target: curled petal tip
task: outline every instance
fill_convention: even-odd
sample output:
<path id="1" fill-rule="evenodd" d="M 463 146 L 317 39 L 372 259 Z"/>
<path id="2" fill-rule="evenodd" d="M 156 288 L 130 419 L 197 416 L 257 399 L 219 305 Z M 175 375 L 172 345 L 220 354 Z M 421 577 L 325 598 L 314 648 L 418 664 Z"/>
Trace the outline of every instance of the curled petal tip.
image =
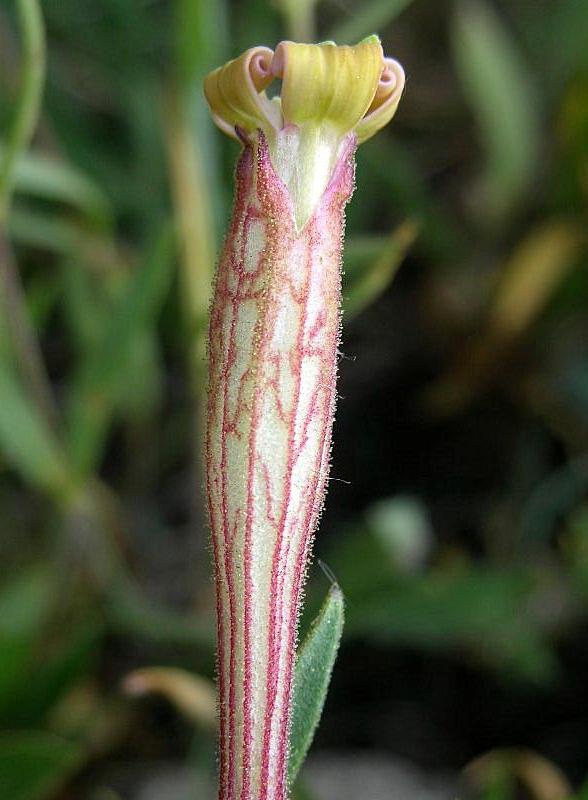
<path id="1" fill-rule="evenodd" d="M 355 128 L 358 143 L 364 142 L 375 134 L 391 120 L 397 109 L 405 84 L 405 74 L 403 68 L 395 59 L 385 58 L 382 72 L 370 107 L 365 115 Z"/>
<path id="2" fill-rule="evenodd" d="M 268 48 L 256 48 L 252 54 L 249 61 L 249 72 L 252 81 L 255 87 L 258 92 L 263 90 L 268 86 L 272 79 L 272 72 L 271 68 L 273 57 L 272 51 Z"/>
<path id="3" fill-rule="evenodd" d="M 255 47 L 248 50 L 240 56 L 207 75 L 204 81 L 204 92 L 212 112 L 213 120 L 228 135 L 236 137 L 235 128 L 239 127 L 248 130 L 273 126 L 278 122 L 274 108 L 264 92 L 274 78 L 271 69 L 273 51 L 266 47 Z"/>

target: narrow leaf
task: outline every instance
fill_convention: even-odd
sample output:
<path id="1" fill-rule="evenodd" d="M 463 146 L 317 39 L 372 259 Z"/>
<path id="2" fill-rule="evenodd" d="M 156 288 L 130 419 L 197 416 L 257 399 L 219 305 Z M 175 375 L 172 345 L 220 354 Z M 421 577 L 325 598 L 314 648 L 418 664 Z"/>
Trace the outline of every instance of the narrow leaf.
<path id="1" fill-rule="evenodd" d="M 30 657 L 20 674 L 20 680 L 14 684 L 12 691 L 0 706 L 3 727 L 32 727 L 42 723 L 46 716 L 93 668 L 99 651 L 102 628 L 100 621 L 88 614 L 78 621 L 70 622 L 65 630 L 57 632 L 53 626 L 50 638 L 41 635 L 33 642 Z M 53 607 L 48 603 L 49 611 Z"/>
<path id="2" fill-rule="evenodd" d="M 290 736 L 289 780 L 292 784 L 304 761 L 311 744 L 322 713 L 343 629 L 344 619 L 344 598 L 338 584 L 333 584 L 319 613 L 312 625 L 299 651 L 296 664 L 293 691 L 293 706 Z"/>
<path id="3" fill-rule="evenodd" d="M 373 251 L 373 241 L 369 237 L 360 253 L 358 248 L 351 248 L 351 252 L 346 253 L 346 280 L 344 288 L 344 307 L 346 320 L 358 314 L 379 297 L 391 283 L 408 250 L 414 241 L 417 233 L 417 228 L 414 222 L 406 221 L 393 231 L 391 235 L 378 241 L 375 253 Z"/>
<path id="4" fill-rule="evenodd" d="M 51 597 L 54 590 L 54 583 L 50 571 L 43 565 L 28 568 L 28 569 L 12 577 L 0 590 L 0 633 L 27 637 L 33 637 L 38 635 L 42 629 L 49 610 Z"/>
<path id="5" fill-rule="evenodd" d="M 23 479 L 40 489 L 54 493 L 61 493 L 72 483 L 64 456 L 52 431 L 22 387 L 13 370 L 5 363 L 0 363 L 0 455 L 19 472 Z"/>
<path id="6" fill-rule="evenodd" d="M 0 738 L 0 797 L 12 800 L 49 800 L 77 768 L 83 759 L 83 750 L 78 745 L 50 734 L 31 732 L 3 734 Z"/>
<path id="7" fill-rule="evenodd" d="M 540 125 L 537 106 L 537 93 L 518 47 L 499 17 L 488 5 L 480 0 L 469 0 L 459 4 L 453 23 L 453 46 L 456 65 L 465 93 L 474 113 L 486 151 L 486 168 L 481 182 L 480 213 L 496 222 L 502 219 L 519 204 L 533 177 L 539 159 Z"/>
<path id="8" fill-rule="evenodd" d="M 523 334 L 528 327 L 534 323 L 564 279 L 577 264 L 584 246 L 585 232 L 584 226 L 569 220 L 551 219 L 531 230 L 517 245 L 501 270 L 499 281 L 489 314 L 488 327 L 492 335 L 503 340 Z"/>
<path id="9" fill-rule="evenodd" d="M 152 326 L 166 296 L 172 272 L 171 266 L 173 247 L 173 237 L 166 227 L 147 261 L 137 269 L 127 289 L 120 298 L 112 312 L 110 324 L 104 330 L 95 347 L 87 355 L 81 367 L 73 394 L 70 410 L 70 440 L 75 462 L 82 470 L 91 470 L 99 457 L 110 419 L 127 380 L 129 361 L 135 342 Z"/>
<path id="10" fill-rule="evenodd" d="M 56 159 L 37 154 L 28 153 L 21 156 L 15 164 L 14 181 L 15 193 L 72 206 L 97 222 L 109 223 L 111 216 L 110 206 L 107 199 L 100 189 L 89 177 L 79 170 Z M 4 150 L 0 144 L 0 159 Z"/>
<path id="11" fill-rule="evenodd" d="M 0 717 L 3 717 L 5 708 L 12 702 L 20 689 L 27 690 L 28 667 L 33 656 L 35 644 L 46 621 L 51 605 L 50 601 L 54 587 L 49 572 L 41 567 L 34 567 L 16 576 L 0 589 L 0 691 Z"/>
<path id="12" fill-rule="evenodd" d="M 41 213 L 23 209 L 16 205 L 12 211 L 7 224 L 7 228 L 10 239 L 17 244 L 61 254 L 70 253 L 82 245 L 82 233 L 77 225 L 68 220 L 59 217 L 54 214 Z"/>
<path id="13" fill-rule="evenodd" d="M 210 3 L 205 0 L 179 0 L 176 4 L 176 25 L 175 29 L 176 47 L 176 58 L 178 75 L 186 88 L 191 87 L 202 80 L 206 72 L 214 68 L 223 61 L 227 47 L 228 33 L 228 12 L 225 0 L 218 0 L 214 3 Z"/>

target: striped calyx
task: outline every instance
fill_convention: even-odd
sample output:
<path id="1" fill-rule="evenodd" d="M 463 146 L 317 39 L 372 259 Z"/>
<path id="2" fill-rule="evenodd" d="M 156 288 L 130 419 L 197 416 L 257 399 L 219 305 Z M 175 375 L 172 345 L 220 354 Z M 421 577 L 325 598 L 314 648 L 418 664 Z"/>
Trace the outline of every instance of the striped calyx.
<path id="1" fill-rule="evenodd" d="M 377 39 L 373 37 L 354 48 L 283 43 L 275 51 L 256 47 L 208 76 L 204 87 L 217 124 L 229 133 L 235 132 L 245 145 L 237 169 L 233 214 L 218 268 L 210 320 L 206 459 L 208 502 L 216 570 L 218 642 L 220 800 L 284 800 L 287 794 L 286 777 L 291 694 L 299 605 L 311 543 L 323 502 L 329 466 L 335 397 L 340 319 L 341 253 L 345 206 L 354 188 L 354 152 L 357 144 L 391 116 L 402 90 L 402 69 L 395 65 L 391 79 Z M 282 79 L 282 99 L 269 100 L 264 92 L 275 75 Z"/>

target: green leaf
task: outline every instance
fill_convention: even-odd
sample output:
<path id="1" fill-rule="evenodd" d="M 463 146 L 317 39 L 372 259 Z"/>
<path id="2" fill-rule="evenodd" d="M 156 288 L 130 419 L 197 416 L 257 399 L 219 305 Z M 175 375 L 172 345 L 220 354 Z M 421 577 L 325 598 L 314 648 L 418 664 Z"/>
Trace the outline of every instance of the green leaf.
<path id="1" fill-rule="evenodd" d="M 370 634 L 383 641 L 403 641 L 426 647 L 445 646 L 467 639 L 478 640 L 480 644 L 488 643 L 488 637 L 496 638 L 505 633 L 507 624 L 516 622 L 511 616 L 523 607 L 529 596 L 531 587 L 529 577 L 520 571 L 478 570 L 471 569 L 462 573 L 443 572 L 425 577 L 390 576 L 389 582 L 354 606 L 349 621 L 350 629 L 363 635 Z"/>
<path id="2" fill-rule="evenodd" d="M 60 699 L 84 677 L 88 675 L 96 660 L 102 628 L 98 621 L 91 617 L 85 617 L 78 622 L 69 625 L 57 642 L 52 640 L 38 640 L 30 657 L 12 693 L 0 707 L 2 719 L 5 726 L 12 727 L 37 726 Z"/>
<path id="3" fill-rule="evenodd" d="M 480 663 L 501 671 L 506 677 L 531 681 L 539 685 L 547 683 L 557 675 L 559 666 L 549 643 L 549 634 L 528 610 L 545 601 L 543 591 L 550 592 L 548 585 L 544 587 L 541 576 L 529 567 L 503 568 L 462 564 L 458 567 L 446 565 L 424 574 L 408 574 L 401 572 L 372 531 L 358 526 L 339 539 L 336 550 L 328 558 L 344 587 L 349 602 L 346 617 L 346 635 L 383 643 L 387 646 L 400 643 L 410 647 L 433 651 L 464 649 Z"/>
<path id="4" fill-rule="evenodd" d="M 57 629 L 50 624 L 55 598 L 57 576 L 44 565 L 37 565 L 24 571 L 0 588 L 0 727 L 19 727 L 36 725 L 61 695 L 87 673 L 97 652 L 97 643 L 102 633 L 102 624 L 92 616 L 82 615 L 79 621 L 68 619 L 68 624 Z"/>
<path id="5" fill-rule="evenodd" d="M 16 203 L 7 222 L 7 228 L 10 239 L 17 244 L 75 258 L 76 262 L 96 263 L 102 266 L 105 260 L 111 259 L 114 251 L 113 243 L 109 236 L 84 222 L 69 215 L 56 215 L 55 210 L 33 211 Z"/>
<path id="6" fill-rule="evenodd" d="M 206 0 L 179 0 L 176 4 L 176 25 L 175 29 L 176 47 L 176 55 L 178 74 L 184 85 L 191 86 L 202 81 L 206 73 L 222 64 L 227 50 L 228 32 L 228 12 L 224 0 L 211 3 Z"/>
<path id="7" fill-rule="evenodd" d="M 93 347 L 104 337 L 104 333 L 110 313 L 108 299 L 105 292 L 104 281 L 99 282 L 93 279 L 92 273 L 78 257 L 65 259 L 62 268 L 62 284 L 64 311 L 69 327 L 69 334 L 75 346 L 78 358 L 83 358 L 90 353 Z"/>
<path id="8" fill-rule="evenodd" d="M 370 2 L 366 2 L 354 7 L 353 14 L 346 20 L 332 29 L 326 38 L 341 44 L 354 44 L 375 31 L 380 31 L 402 12 L 413 0 L 373 0 Z"/>
<path id="9" fill-rule="evenodd" d="M 106 197 L 95 183 L 81 171 L 54 158 L 29 153 L 20 157 L 16 163 L 14 176 L 15 186 L 15 193 L 28 195 L 40 199 L 69 205 L 81 211 L 90 218 L 99 223 L 109 223 L 111 218 L 110 206 Z M 0 144 L 0 159 L 4 148 Z"/>
<path id="10" fill-rule="evenodd" d="M 53 582 L 47 569 L 34 567 L 24 572 L 2 587 L 0 594 L 0 715 L 2 715 L 7 704 L 12 702 L 20 687 L 27 678 L 27 671 L 33 655 L 35 643 L 41 632 L 50 610 L 50 603 L 53 590 Z"/>
<path id="11" fill-rule="evenodd" d="M 416 238 L 417 228 L 413 222 L 407 221 L 393 231 L 389 238 L 380 237 L 375 241 L 370 237 L 352 240 L 346 249 L 345 260 L 344 308 L 345 319 L 351 318 L 363 310 L 379 297 L 391 283 L 408 250 Z"/>
<path id="12" fill-rule="evenodd" d="M 8 234 L 11 240 L 17 244 L 61 254 L 70 253 L 81 246 L 81 232 L 78 226 L 68 220 L 59 218 L 55 214 L 39 213 L 19 208 L 17 204 L 13 209 L 7 223 Z"/>
<path id="13" fill-rule="evenodd" d="M 588 68 L 588 49 L 586 45 L 588 38 L 588 4 L 577 0 L 559 0 L 551 5 L 549 17 L 539 14 L 534 3 L 517 6 L 516 22 L 521 34 L 525 39 L 525 45 L 532 54 L 536 65 L 536 72 L 540 76 L 542 91 L 551 100 L 558 102 L 569 80 L 575 76 L 585 74 Z"/>
<path id="14" fill-rule="evenodd" d="M 50 602 L 54 589 L 54 580 L 49 570 L 43 564 L 28 569 L 10 580 L 7 584 L 3 585 L 0 591 L 0 633 L 5 634 L 26 636 L 37 635 L 41 630 L 49 612 Z"/>
<path id="15" fill-rule="evenodd" d="M 53 433 L 45 420 L 24 390 L 14 372 L 5 360 L 0 360 L 0 454 L 19 472 L 23 479 L 37 488 L 55 494 L 60 494 L 70 488 L 73 482 L 68 470 L 65 458 Z"/>
<path id="16" fill-rule="evenodd" d="M 81 764 L 83 757 L 83 749 L 78 745 L 51 734 L 32 732 L 4 734 L 0 738 L 0 797 L 12 800 L 49 800 Z"/>
<path id="17" fill-rule="evenodd" d="M 82 363 L 72 395 L 69 411 L 69 430 L 70 444 L 74 461 L 84 471 L 92 470 L 99 458 L 112 414 L 128 379 L 129 360 L 138 337 L 145 335 L 145 331 L 155 324 L 155 318 L 165 300 L 172 274 L 173 237 L 170 230 L 166 227 L 146 262 L 138 267 L 127 289 L 118 300 L 110 316 L 110 323 Z"/>
<path id="18" fill-rule="evenodd" d="M 193 209 L 199 207 L 194 203 L 196 196 L 207 211 L 200 222 L 206 225 L 211 224 L 211 240 L 220 235 L 220 221 L 226 218 L 221 187 L 226 184 L 221 164 L 221 153 L 223 144 L 213 123 L 201 89 L 203 79 L 208 72 L 223 64 L 229 56 L 229 13 L 226 0 L 217 0 L 213 3 L 203 0 L 178 0 L 175 6 L 176 14 L 174 27 L 176 51 L 176 70 L 181 113 L 185 118 L 188 135 L 186 145 L 191 151 L 191 156 L 201 174 L 195 185 L 189 183 L 195 164 L 189 164 L 186 173 L 186 184 L 182 187 L 187 193 L 183 201 Z M 174 147 L 177 153 L 181 151 L 177 144 L 173 142 L 174 120 L 169 116 L 166 122 L 168 149 Z M 176 216 L 180 211 L 180 202 L 177 187 L 172 193 L 176 193 Z M 246 19 L 251 23 L 251 9 L 247 9 Z M 174 182 L 173 168 L 169 177 Z M 257 28 L 256 37 L 262 33 Z M 176 127 L 175 133 L 182 134 Z M 181 265 L 186 266 L 184 257 Z"/>
<path id="19" fill-rule="evenodd" d="M 338 584 L 333 584 L 321 609 L 298 652 L 294 677 L 292 718 L 290 736 L 290 752 L 288 769 L 289 781 L 293 782 L 308 752 L 321 716 L 343 629 L 344 619 L 344 598 Z"/>
<path id="20" fill-rule="evenodd" d="M 459 4 L 453 22 L 453 48 L 456 65 L 465 93 L 474 113 L 486 151 L 486 168 L 482 177 L 479 213 L 494 222 L 502 220 L 522 201 L 538 165 L 541 134 L 537 103 L 537 93 L 517 45 L 503 25 L 499 16 L 482 0 L 468 0 Z"/>

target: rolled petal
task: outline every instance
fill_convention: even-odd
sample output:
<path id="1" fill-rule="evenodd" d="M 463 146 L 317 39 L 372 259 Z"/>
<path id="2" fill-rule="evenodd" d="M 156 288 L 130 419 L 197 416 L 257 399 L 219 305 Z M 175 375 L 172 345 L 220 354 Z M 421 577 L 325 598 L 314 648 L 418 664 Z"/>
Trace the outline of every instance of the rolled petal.
<path id="1" fill-rule="evenodd" d="M 238 138 L 234 128 L 238 127 L 249 132 L 266 128 L 267 124 L 278 127 L 281 119 L 278 107 L 273 106 L 264 91 L 274 78 L 271 69 L 273 51 L 266 47 L 255 47 L 248 50 L 239 57 L 231 61 L 207 75 L 204 82 L 204 90 L 206 98 L 211 108 L 214 121 L 228 135 Z"/>
<path id="2" fill-rule="evenodd" d="M 261 134 L 243 151 L 237 173 L 237 187 L 232 221 L 219 266 L 211 312 L 209 348 L 210 372 L 206 453 L 208 499 L 216 568 L 218 627 L 218 673 L 220 704 L 220 800 L 285 800 L 290 702 L 299 604 L 309 550 L 323 501 L 330 457 L 340 323 L 340 270 L 344 208 L 352 192 L 354 137 L 348 139 L 325 190 L 303 230 L 296 228 L 290 192 L 274 171 L 265 136 Z"/>
<path id="3" fill-rule="evenodd" d="M 358 123 L 355 128 L 355 132 L 358 139 L 358 143 L 362 143 L 373 136 L 391 120 L 397 109 L 405 84 L 405 75 L 402 67 L 395 59 L 385 58 L 384 65 L 373 100 L 366 114 Z"/>

